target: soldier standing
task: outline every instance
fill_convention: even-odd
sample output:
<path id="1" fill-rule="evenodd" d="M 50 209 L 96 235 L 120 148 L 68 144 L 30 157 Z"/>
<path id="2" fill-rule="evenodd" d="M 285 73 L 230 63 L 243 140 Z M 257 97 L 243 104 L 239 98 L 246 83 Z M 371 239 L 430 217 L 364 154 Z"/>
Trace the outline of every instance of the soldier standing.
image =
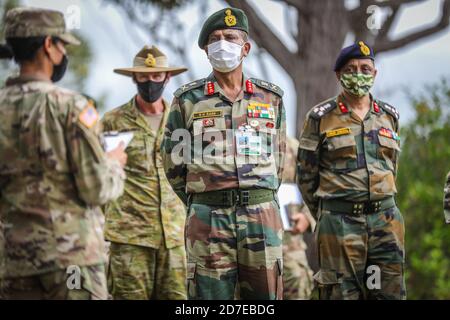
<path id="1" fill-rule="evenodd" d="M 445 222 L 448 224 L 450 224 L 450 171 L 447 176 L 446 183 L 444 189 L 444 210 Z"/>
<path id="2" fill-rule="evenodd" d="M 403 270 L 404 264 L 404 221 L 394 199 L 396 192 L 395 180 L 400 149 L 399 124 L 399 115 L 396 109 L 388 104 L 376 99 L 369 93 L 376 75 L 373 50 L 361 41 L 342 50 L 336 62 L 334 70 L 343 88 L 343 93 L 312 108 L 306 119 L 299 147 L 299 185 L 306 203 L 318 221 L 317 233 L 320 271 L 315 275 L 321 299 L 405 299 L 405 291 Z"/>
<path id="3" fill-rule="evenodd" d="M 188 294 L 190 299 L 282 299 L 282 227 L 276 193 L 281 181 L 282 169 L 285 147 L 285 111 L 283 106 L 282 91 L 278 86 L 262 80 L 247 78 L 242 72 L 242 61 L 249 54 L 251 45 L 248 41 L 248 21 L 244 11 L 233 8 L 219 10 L 207 19 L 200 33 L 198 44 L 206 53 L 214 70 L 208 77 L 183 86 L 176 91 L 166 129 L 164 164 L 167 176 L 176 193 L 189 207 L 186 230 L 188 265 Z M 191 161 L 178 161 L 176 154 L 180 145 L 188 148 L 184 156 L 195 156 Z M 175 136 L 180 132 L 187 132 L 186 140 L 180 142 Z"/>
<path id="4" fill-rule="evenodd" d="M 80 44 L 74 36 L 66 32 L 63 14 L 59 12 L 35 8 L 15 8 L 7 13 L 5 23 L 7 45 L 3 47 L 9 58 L 13 57 L 20 67 L 20 75 L 8 79 L 4 88 L 0 90 L 0 212 L 0 219 L 4 229 L 4 270 L 1 281 L 6 299 L 107 299 L 104 243 L 100 220 L 102 213 L 98 207 L 122 194 L 125 176 L 122 168 L 127 160 L 121 146 L 106 155 L 102 149 L 99 138 L 99 117 L 94 107 L 81 95 L 58 87 L 53 84 L 62 78 L 67 67 L 66 44 Z"/>
<path id="5" fill-rule="evenodd" d="M 177 75 L 187 70 L 186 68 L 169 67 L 167 57 L 156 47 L 145 47 L 135 57 L 133 67 L 116 69 L 116 73 L 131 77 L 136 84 L 138 93 L 127 103 L 105 114 L 102 120 L 104 131 L 132 132 L 134 136 L 126 151 L 128 155 L 128 162 L 125 168 L 127 175 L 124 195 L 105 207 L 106 220 L 105 237 L 111 242 L 108 281 L 113 299 L 166 299 L 175 300 L 186 299 L 186 253 L 184 243 L 184 229 L 186 214 L 185 206 L 172 189 L 164 173 L 160 150 L 164 135 L 164 130 L 171 106 L 162 97 L 163 91 L 171 76 Z"/>

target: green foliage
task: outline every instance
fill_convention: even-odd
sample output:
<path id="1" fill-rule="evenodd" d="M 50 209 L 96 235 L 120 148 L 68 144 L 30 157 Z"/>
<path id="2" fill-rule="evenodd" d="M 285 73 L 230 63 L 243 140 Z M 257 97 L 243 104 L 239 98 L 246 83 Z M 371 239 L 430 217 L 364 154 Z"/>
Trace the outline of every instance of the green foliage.
<path id="1" fill-rule="evenodd" d="M 426 93 L 411 101 L 416 113 L 415 119 L 401 130 L 402 146 L 397 183 L 399 193 L 397 199 L 405 220 L 406 230 L 406 259 L 407 289 L 408 299 L 450 299 L 450 226 L 445 224 L 443 210 L 443 189 L 446 175 L 450 168 L 450 84 L 444 80 L 426 89 Z"/>

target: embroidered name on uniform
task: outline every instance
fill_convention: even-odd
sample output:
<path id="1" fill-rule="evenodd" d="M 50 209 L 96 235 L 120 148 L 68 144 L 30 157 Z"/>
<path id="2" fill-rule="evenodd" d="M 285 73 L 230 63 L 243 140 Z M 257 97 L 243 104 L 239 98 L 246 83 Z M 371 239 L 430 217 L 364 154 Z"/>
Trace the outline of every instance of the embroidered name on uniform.
<path id="1" fill-rule="evenodd" d="M 251 118 L 260 118 L 271 119 L 275 119 L 275 113 L 273 107 L 270 106 L 270 104 L 256 103 L 252 103 L 248 105 L 247 110 L 247 116 Z"/>
<path id="2" fill-rule="evenodd" d="M 338 129 L 329 131 L 326 132 L 326 137 L 328 138 L 342 135 L 346 135 L 351 133 L 351 129 L 349 128 L 342 128 Z"/>
<path id="3" fill-rule="evenodd" d="M 222 110 L 215 110 L 213 111 L 194 112 L 193 115 L 193 119 L 199 119 L 215 117 L 222 117 L 223 113 Z"/>

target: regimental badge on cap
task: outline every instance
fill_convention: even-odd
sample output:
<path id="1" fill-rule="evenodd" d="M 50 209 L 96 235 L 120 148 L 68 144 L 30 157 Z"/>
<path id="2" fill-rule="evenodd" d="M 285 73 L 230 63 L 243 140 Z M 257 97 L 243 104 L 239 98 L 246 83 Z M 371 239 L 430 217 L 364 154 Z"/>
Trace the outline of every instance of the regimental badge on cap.
<path id="1" fill-rule="evenodd" d="M 358 43 L 360 47 L 361 53 L 366 56 L 369 56 L 371 52 L 369 47 L 362 41 L 358 41 L 360 42 Z"/>
<path id="2" fill-rule="evenodd" d="M 229 9 L 228 8 L 225 12 L 226 15 L 224 19 L 226 25 L 230 27 L 235 26 L 237 24 L 237 20 L 235 16 L 233 14 L 232 16 L 232 11 Z"/>
<path id="3" fill-rule="evenodd" d="M 153 55 L 149 53 L 146 58 L 144 63 L 145 63 L 146 66 L 150 67 L 154 67 L 156 64 L 156 60 L 154 56 Z"/>
<path id="4" fill-rule="evenodd" d="M 99 115 L 97 111 L 94 106 L 90 103 L 88 103 L 88 104 L 80 114 L 79 116 L 79 120 L 82 124 L 88 128 L 92 128 L 97 122 L 99 118 Z"/>
<path id="5" fill-rule="evenodd" d="M 275 114 L 274 109 L 270 104 L 258 103 L 252 103 L 248 105 L 247 110 L 247 116 L 251 118 L 275 119 Z"/>

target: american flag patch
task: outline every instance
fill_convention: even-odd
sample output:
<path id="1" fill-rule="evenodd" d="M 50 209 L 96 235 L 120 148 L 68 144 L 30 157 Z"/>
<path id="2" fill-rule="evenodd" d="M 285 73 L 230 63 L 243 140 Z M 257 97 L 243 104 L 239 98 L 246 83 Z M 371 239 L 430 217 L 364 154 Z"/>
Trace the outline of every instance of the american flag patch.
<path id="1" fill-rule="evenodd" d="M 79 116 L 79 121 L 88 128 L 92 128 L 97 122 L 99 118 L 99 114 L 95 108 L 92 104 L 88 104 L 84 109 Z"/>

